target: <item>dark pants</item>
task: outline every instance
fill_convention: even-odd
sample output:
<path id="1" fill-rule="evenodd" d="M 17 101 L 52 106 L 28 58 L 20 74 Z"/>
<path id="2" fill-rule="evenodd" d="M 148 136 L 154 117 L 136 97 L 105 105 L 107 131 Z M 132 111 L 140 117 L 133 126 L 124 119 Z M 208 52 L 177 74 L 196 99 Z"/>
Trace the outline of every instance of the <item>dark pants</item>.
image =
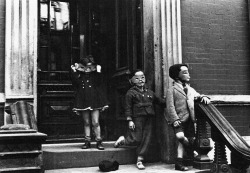
<path id="1" fill-rule="evenodd" d="M 151 117 L 139 117 L 137 118 L 133 118 L 133 121 L 135 125 L 135 130 L 133 131 L 129 129 L 129 133 L 125 140 L 125 145 L 133 146 L 137 146 L 137 155 L 142 157 L 146 156 L 145 155 L 148 151 L 150 144 L 152 136 L 153 118 Z"/>
<path id="2" fill-rule="evenodd" d="M 186 138 L 187 137 L 194 137 L 195 135 L 195 131 L 194 124 L 191 119 L 190 117 L 186 122 L 182 123 L 181 124 L 179 127 L 176 127 L 172 126 L 174 130 L 175 134 L 179 132 L 183 132 Z"/>

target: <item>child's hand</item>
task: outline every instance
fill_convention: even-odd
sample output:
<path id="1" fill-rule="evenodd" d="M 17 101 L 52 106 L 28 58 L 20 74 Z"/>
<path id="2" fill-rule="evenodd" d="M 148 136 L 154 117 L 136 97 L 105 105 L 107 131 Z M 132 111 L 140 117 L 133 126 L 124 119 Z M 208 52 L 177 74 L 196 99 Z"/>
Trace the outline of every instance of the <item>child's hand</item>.
<path id="1" fill-rule="evenodd" d="M 173 124 L 174 127 L 179 127 L 181 125 L 181 121 L 180 120 L 176 120 Z"/>
<path id="2" fill-rule="evenodd" d="M 105 106 L 101 109 L 101 112 L 104 111 L 110 107 L 107 105 Z"/>
<path id="3" fill-rule="evenodd" d="M 76 62 L 75 65 L 71 65 L 71 68 L 75 73 L 78 65 Z"/>
<path id="4" fill-rule="evenodd" d="M 206 104 L 210 104 L 210 99 L 207 97 L 202 97 L 201 102 L 202 102 Z"/>
<path id="5" fill-rule="evenodd" d="M 101 66 L 99 65 L 96 66 L 97 72 L 101 73 Z"/>
<path id="6" fill-rule="evenodd" d="M 134 130 L 135 129 L 135 125 L 133 121 L 129 121 L 129 129 Z"/>

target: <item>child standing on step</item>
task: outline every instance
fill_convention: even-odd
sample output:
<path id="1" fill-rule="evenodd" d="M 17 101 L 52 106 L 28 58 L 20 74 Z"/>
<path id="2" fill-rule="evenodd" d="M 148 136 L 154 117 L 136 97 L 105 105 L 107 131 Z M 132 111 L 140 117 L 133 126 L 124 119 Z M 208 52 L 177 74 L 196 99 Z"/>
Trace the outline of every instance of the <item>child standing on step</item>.
<path id="1" fill-rule="evenodd" d="M 129 134 L 126 138 L 122 136 L 115 142 L 114 147 L 119 147 L 120 145 L 137 146 L 137 163 L 136 165 L 138 169 L 145 169 L 143 163 L 144 157 L 148 150 L 151 140 L 153 132 L 152 133 L 153 121 L 154 116 L 155 118 L 154 104 L 157 103 L 163 105 L 165 108 L 165 100 L 157 98 L 154 92 L 147 88 L 145 86 L 146 79 L 143 71 L 139 70 L 135 70 L 130 76 L 129 82 L 133 85 L 126 94 L 125 99 L 125 114 L 127 118 L 129 130 Z"/>
<path id="2" fill-rule="evenodd" d="M 185 64 L 175 64 L 169 68 L 169 73 L 170 77 L 174 80 L 173 85 L 168 89 L 167 96 L 167 117 L 166 117 L 168 121 L 172 126 L 174 130 L 176 137 L 178 141 L 177 153 L 177 157 L 175 167 L 176 170 L 186 171 L 189 169 L 183 165 L 183 161 L 184 149 L 187 147 L 191 148 L 195 138 L 195 132 L 196 120 L 194 112 L 194 100 L 199 101 L 209 105 L 210 101 L 208 97 L 204 95 L 201 95 L 192 88 L 189 84 L 190 79 L 190 75 L 188 70 L 188 66 Z"/>
<path id="3" fill-rule="evenodd" d="M 83 145 L 82 149 L 90 148 L 91 134 L 91 130 L 90 125 L 92 122 L 93 130 L 95 135 L 95 139 L 97 143 L 96 147 L 100 150 L 105 150 L 102 144 L 101 131 L 99 120 L 100 111 L 107 109 L 109 104 L 105 95 L 105 92 L 102 87 L 101 66 L 96 64 L 93 57 L 90 55 L 85 58 L 80 59 L 80 63 L 76 63 L 70 67 L 73 71 L 72 76 L 72 82 L 75 88 L 75 106 L 72 110 L 77 114 L 82 116 L 84 121 L 85 141 L 84 145 Z"/>

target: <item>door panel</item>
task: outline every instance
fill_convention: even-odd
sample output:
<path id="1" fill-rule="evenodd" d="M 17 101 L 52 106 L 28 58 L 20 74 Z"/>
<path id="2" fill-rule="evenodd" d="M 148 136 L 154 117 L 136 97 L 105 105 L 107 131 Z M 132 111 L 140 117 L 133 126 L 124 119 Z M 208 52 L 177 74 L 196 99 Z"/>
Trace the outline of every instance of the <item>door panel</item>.
<path id="1" fill-rule="evenodd" d="M 142 44 L 141 30 L 142 26 L 141 13 L 142 15 L 142 0 L 114 0 L 114 16 L 115 14 L 114 23 L 115 30 L 114 31 L 114 42 L 115 44 L 113 48 L 115 51 L 115 55 L 108 57 L 109 62 L 108 66 L 112 69 L 109 73 L 110 74 L 109 87 L 109 96 L 111 103 L 111 107 L 110 112 L 113 116 L 108 119 L 110 123 L 107 125 L 109 133 L 110 139 L 115 140 L 121 135 L 125 135 L 127 130 L 127 123 L 126 118 L 124 114 L 124 105 L 125 95 L 128 89 L 131 87 L 128 81 L 128 74 L 135 69 L 143 69 Z"/>
<path id="2" fill-rule="evenodd" d="M 56 141 L 76 139 L 80 139 L 83 135 L 83 123 L 81 118 L 72 113 L 74 97 L 74 89 L 71 84 L 70 71 L 70 65 L 78 62 L 80 57 L 83 57 L 88 54 L 92 54 L 98 64 L 102 65 L 102 72 L 104 75 L 105 86 L 110 104 L 110 108 L 106 111 L 102 112 L 100 118 L 103 140 L 115 140 L 121 134 L 125 134 L 127 127 L 127 123 L 125 119 L 123 106 L 124 104 L 124 97 L 127 91 L 130 86 L 128 82 L 128 74 L 133 70 L 139 68 L 143 69 L 142 44 L 142 39 L 141 35 L 142 31 L 142 0 L 60 0 L 69 5 L 69 20 L 66 29 L 62 29 L 64 25 L 58 26 L 54 23 L 55 19 L 51 20 L 50 5 L 60 1 L 40 0 L 40 4 L 44 4 L 39 8 L 48 9 L 40 15 L 39 55 L 38 62 L 38 121 L 39 131 L 47 133 L 50 141 Z M 54 9 L 56 14 L 61 11 L 55 4 Z"/>
<path id="3" fill-rule="evenodd" d="M 71 83 L 70 65 L 79 61 L 81 41 L 79 25 L 79 20 L 78 5 L 76 0 L 67 1 L 67 0 L 56 1 L 48 0 L 39 0 L 40 4 L 39 8 L 40 12 L 40 20 L 39 24 L 40 28 L 39 37 L 38 77 L 38 127 L 39 131 L 48 134 L 48 141 L 53 142 L 64 140 L 69 140 L 81 138 L 83 137 L 83 123 L 80 117 L 74 114 L 72 110 L 74 102 L 74 89 Z"/>
<path id="4" fill-rule="evenodd" d="M 112 78 L 113 80 L 113 85 L 115 89 L 116 111 L 116 119 L 125 119 L 124 113 L 124 109 L 122 105 L 124 105 L 124 97 L 126 93 L 130 86 L 128 82 L 128 74 L 132 71 L 139 68 L 143 69 L 142 53 L 141 36 L 141 28 L 142 24 L 141 17 L 142 2 L 139 0 L 126 0 L 122 1 L 116 0 L 116 62 L 115 73 Z"/>
<path id="5" fill-rule="evenodd" d="M 71 138 L 81 138 L 83 135 L 83 130 L 82 119 L 78 116 L 72 113 L 73 102 L 74 98 L 70 92 L 66 93 L 65 89 L 61 89 L 65 92 L 61 94 L 57 94 L 59 89 L 60 88 L 52 89 L 52 87 L 40 86 L 40 87 L 43 91 L 40 92 L 44 93 L 39 95 L 39 102 L 40 112 L 43 113 L 43 116 L 40 116 L 39 130 L 47 134 L 49 134 L 49 140 L 55 139 L 66 139 L 70 137 Z M 62 86 L 64 85 L 60 86 L 65 88 L 69 86 Z M 46 92 L 45 90 L 46 87 Z M 55 93 L 56 90 L 56 95 Z"/>

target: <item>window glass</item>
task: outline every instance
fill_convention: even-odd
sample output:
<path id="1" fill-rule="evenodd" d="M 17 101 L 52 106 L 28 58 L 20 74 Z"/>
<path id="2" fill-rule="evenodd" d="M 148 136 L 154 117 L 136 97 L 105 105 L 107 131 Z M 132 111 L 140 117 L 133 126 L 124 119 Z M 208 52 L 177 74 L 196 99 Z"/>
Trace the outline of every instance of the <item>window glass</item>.
<path id="1" fill-rule="evenodd" d="M 69 15 L 69 4 L 68 2 L 52 1 L 51 0 L 50 7 L 50 26 L 52 30 L 59 30 L 57 31 L 64 30 L 69 30 L 70 26 Z"/>

